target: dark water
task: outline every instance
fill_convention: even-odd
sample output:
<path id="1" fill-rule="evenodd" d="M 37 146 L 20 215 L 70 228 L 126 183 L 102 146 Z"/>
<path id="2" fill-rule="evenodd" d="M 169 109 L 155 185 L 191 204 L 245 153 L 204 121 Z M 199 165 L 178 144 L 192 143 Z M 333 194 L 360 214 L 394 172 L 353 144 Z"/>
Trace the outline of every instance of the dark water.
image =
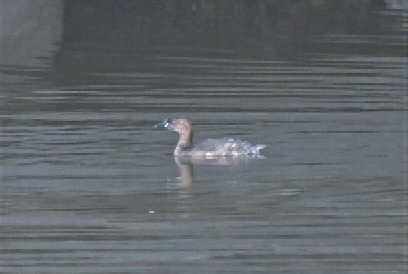
<path id="1" fill-rule="evenodd" d="M 160 51 L 139 57 L 122 55 L 122 61 L 115 64 L 116 58 L 108 59 L 103 65 L 79 69 L 48 66 L 50 70 L 4 67 L 1 94 L 1 232 L 0 265 L 3 273 L 147 273 L 406 273 L 407 269 L 407 80 L 407 57 L 374 56 L 337 54 L 306 55 L 292 60 L 276 61 L 238 57 L 226 51 L 186 54 L 182 50 L 175 52 Z M 153 125 L 167 116 L 189 116 L 195 125 L 196 141 L 212 137 L 233 137 L 267 145 L 264 158 L 231 162 L 226 159 L 197 163 L 180 162 L 171 155 L 177 138 L 174 133 L 155 130 Z M 105 59 L 103 52 L 95 57 Z"/>

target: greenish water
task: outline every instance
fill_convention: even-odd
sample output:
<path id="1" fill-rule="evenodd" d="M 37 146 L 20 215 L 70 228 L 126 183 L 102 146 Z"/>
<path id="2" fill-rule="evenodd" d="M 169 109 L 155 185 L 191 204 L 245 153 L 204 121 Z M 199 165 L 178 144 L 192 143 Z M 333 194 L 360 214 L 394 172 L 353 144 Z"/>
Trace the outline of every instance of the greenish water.
<path id="1" fill-rule="evenodd" d="M 9 82 L 2 82 L 0 147 L 1 155 L 1 233 L 0 262 L 3 273 L 239 273 L 407 273 L 407 96 L 406 87 L 407 57 L 336 54 L 306 55 L 294 60 L 278 60 L 241 58 L 227 52 L 185 54 L 162 51 L 142 56 L 129 56 L 128 61 L 115 64 L 114 58 L 105 60 L 98 66 L 82 67 L 79 72 L 73 67 L 55 69 L 51 64 L 48 72 L 31 68 L 2 68 Z M 177 137 L 174 133 L 155 130 L 152 125 L 169 116 L 185 115 L 193 121 L 196 141 L 214 137 L 232 137 L 267 145 L 263 159 L 251 159 L 235 162 L 225 160 L 182 164 L 171 156 Z M 103 52 L 95 57 L 106 58 Z"/>

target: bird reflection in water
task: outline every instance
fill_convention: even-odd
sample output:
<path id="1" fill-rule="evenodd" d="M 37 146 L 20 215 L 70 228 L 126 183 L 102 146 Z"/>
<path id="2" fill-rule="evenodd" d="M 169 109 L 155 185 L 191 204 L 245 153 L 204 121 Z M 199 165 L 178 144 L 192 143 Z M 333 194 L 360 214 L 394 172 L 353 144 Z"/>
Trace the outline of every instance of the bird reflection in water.
<path id="1" fill-rule="evenodd" d="M 194 180 L 194 166 L 236 166 L 248 163 L 250 161 L 256 159 L 262 159 L 266 157 L 258 155 L 256 156 L 229 157 L 223 156 L 205 156 L 199 157 L 183 156 L 179 156 L 175 155 L 174 158 L 176 163 L 179 168 L 180 175 L 177 179 L 179 187 L 190 187 Z"/>
<path id="2" fill-rule="evenodd" d="M 191 212 L 192 208 L 196 208 L 202 206 L 208 206 L 208 201 L 203 204 L 199 202 L 201 195 L 198 196 L 193 194 L 203 193 L 203 190 L 208 193 L 208 187 L 212 187 L 207 184 L 196 184 L 196 187 L 193 187 L 194 180 L 198 179 L 200 182 L 200 178 L 195 178 L 194 169 L 195 167 L 206 166 L 231 166 L 238 167 L 246 164 L 253 160 L 265 158 L 258 155 L 257 157 L 251 157 L 247 156 L 239 157 L 212 156 L 200 157 L 176 156 L 173 157 L 179 169 L 179 176 L 176 178 L 178 190 L 178 201 L 177 206 L 181 212 Z M 185 217 L 189 217 L 188 213 Z"/>

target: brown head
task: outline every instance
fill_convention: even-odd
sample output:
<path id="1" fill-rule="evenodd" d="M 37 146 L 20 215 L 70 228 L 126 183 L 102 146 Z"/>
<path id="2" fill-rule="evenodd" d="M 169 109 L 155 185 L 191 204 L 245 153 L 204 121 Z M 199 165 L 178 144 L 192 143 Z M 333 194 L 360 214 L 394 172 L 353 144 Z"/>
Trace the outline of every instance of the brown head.
<path id="1" fill-rule="evenodd" d="M 177 145 L 178 147 L 183 148 L 192 146 L 192 140 L 193 136 L 192 127 L 191 123 L 186 119 L 180 118 L 182 119 L 166 119 L 161 123 L 158 124 L 154 127 L 159 128 L 167 128 L 168 130 L 175 131 L 179 133 L 179 141 Z"/>

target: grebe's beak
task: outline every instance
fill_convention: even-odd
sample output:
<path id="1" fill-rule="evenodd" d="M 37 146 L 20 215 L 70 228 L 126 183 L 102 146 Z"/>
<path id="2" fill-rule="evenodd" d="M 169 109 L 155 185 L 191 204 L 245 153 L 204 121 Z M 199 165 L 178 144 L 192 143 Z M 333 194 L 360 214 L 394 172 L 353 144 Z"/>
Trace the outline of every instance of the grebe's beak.
<path id="1" fill-rule="evenodd" d="M 156 128 L 163 129 L 168 127 L 169 123 L 168 124 L 167 120 L 164 121 L 155 125 L 154 127 Z"/>

